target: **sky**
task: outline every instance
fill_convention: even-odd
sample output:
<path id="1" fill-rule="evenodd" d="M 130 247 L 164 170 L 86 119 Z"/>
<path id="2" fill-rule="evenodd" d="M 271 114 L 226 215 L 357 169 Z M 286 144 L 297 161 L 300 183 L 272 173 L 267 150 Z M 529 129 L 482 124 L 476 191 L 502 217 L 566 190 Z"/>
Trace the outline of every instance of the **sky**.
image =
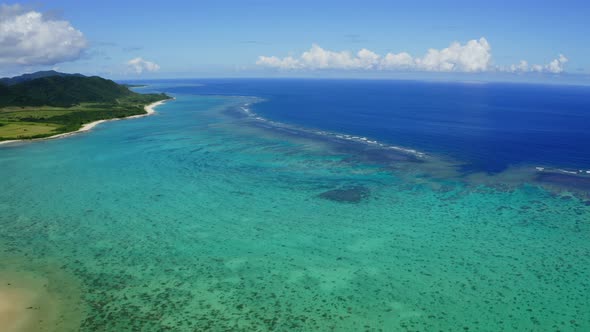
<path id="1" fill-rule="evenodd" d="M 45 69 L 104 76 L 114 79 L 212 77 L 301 77 L 452 78 L 466 80 L 492 79 L 555 82 L 590 82 L 590 48 L 588 44 L 590 33 L 590 1 L 372 1 L 269 1 L 265 0 L 165 1 L 74 1 L 68 0 L 5 2 L 0 2 L 0 77 Z"/>

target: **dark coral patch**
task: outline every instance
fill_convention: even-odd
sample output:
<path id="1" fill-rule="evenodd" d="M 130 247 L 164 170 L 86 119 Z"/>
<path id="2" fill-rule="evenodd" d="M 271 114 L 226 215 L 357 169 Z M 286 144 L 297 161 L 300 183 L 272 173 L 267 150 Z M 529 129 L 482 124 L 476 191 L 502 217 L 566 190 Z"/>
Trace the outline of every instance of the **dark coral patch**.
<path id="1" fill-rule="evenodd" d="M 330 190 L 322 193 L 317 196 L 321 198 L 338 202 L 349 203 L 358 203 L 369 196 L 370 192 L 368 188 L 360 186 L 355 186 L 346 188 Z"/>
<path id="2" fill-rule="evenodd" d="M 543 173 L 538 173 L 537 178 L 538 181 L 552 184 L 559 185 L 571 188 L 578 190 L 590 192 L 590 177 L 581 175 L 566 174 L 550 172 L 541 172 Z"/>

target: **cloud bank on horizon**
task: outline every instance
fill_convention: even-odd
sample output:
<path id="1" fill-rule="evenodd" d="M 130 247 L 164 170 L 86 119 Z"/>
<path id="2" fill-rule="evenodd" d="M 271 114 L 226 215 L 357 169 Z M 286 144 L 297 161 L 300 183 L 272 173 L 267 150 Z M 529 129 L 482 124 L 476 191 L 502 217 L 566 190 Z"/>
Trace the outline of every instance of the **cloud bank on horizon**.
<path id="1" fill-rule="evenodd" d="M 564 72 L 568 58 L 561 54 L 553 60 L 545 64 L 532 64 L 524 60 L 512 65 L 496 65 L 493 60 L 491 46 L 487 39 L 483 38 L 470 40 L 465 43 L 453 42 L 448 47 L 440 49 L 430 49 L 422 56 L 414 56 L 406 52 L 380 54 L 365 48 L 357 52 L 328 50 L 316 44 L 298 56 L 259 56 L 256 62 L 259 68 L 269 68 L 275 70 L 293 72 L 332 70 L 366 72 L 374 71 L 441 72 L 461 72 L 470 73 L 493 72 L 524 73 L 543 73 L 558 74 Z M 0 4 L 0 70 L 9 73 L 54 66 L 66 62 L 74 62 L 81 59 L 86 61 L 74 64 L 70 67 L 91 71 L 88 62 L 98 68 L 102 61 L 95 56 L 96 45 L 92 45 L 83 33 L 68 21 L 19 4 Z M 143 75 L 160 71 L 160 65 L 137 55 L 119 54 L 117 60 L 109 61 L 103 65 L 110 73 L 115 72 L 120 75 Z M 229 62 L 242 60 L 229 57 Z M 186 68 L 190 68 L 192 64 L 185 64 Z"/>
<path id="2" fill-rule="evenodd" d="M 88 44 L 82 32 L 76 29 L 67 21 L 48 18 L 39 12 L 26 9 L 20 5 L 2 5 L 0 7 L 0 65 L 26 66 L 35 65 L 54 65 L 61 62 L 78 59 L 86 48 Z"/>
<path id="3" fill-rule="evenodd" d="M 314 43 L 309 50 L 304 52 L 298 57 L 289 56 L 281 58 L 274 56 L 259 56 L 256 64 L 263 67 L 285 70 L 374 70 L 379 71 L 392 70 L 443 72 L 462 72 L 471 73 L 495 71 L 518 73 L 534 72 L 558 74 L 564 72 L 564 66 L 569 60 L 561 53 L 559 57 L 544 65 L 530 64 L 523 60 L 518 64 L 507 66 L 495 66 L 492 62 L 491 46 L 487 40 L 483 37 L 478 40 L 471 40 L 462 45 L 458 42 L 451 43 L 449 47 L 440 50 L 436 49 L 429 49 L 423 57 L 414 57 L 407 52 L 395 53 L 388 53 L 383 56 L 365 48 L 362 49 L 355 54 L 349 51 L 333 51 L 325 49 Z"/>
<path id="4" fill-rule="evenodd" d="M 141 57 L 137 57 L 128 61 L 127 64 L 128 68 L 138 74 L 142 74 L 144 72 L 154 72 L 159 71 L 160 67 L 159 65 L 153 62 L 145 60 Z"/>

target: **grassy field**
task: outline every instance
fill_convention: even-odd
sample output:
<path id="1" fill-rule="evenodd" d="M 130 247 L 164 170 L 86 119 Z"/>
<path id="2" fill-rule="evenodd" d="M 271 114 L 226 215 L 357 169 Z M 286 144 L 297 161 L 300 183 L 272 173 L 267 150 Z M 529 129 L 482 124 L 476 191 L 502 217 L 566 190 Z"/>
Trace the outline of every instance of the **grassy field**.
<path id="1" fill-rule="evenodd" d="M 21 107 L 13 106 L 0 108 L 0 140 L 29 139 L 46 137 L 78 130 L 84 124 L 103 119 L 122 118 L 134 115 L 145 114 L 144 106 L 159 100 L 168 99 L 166 95 L 148 94 L 144 95 L 135 95 L 118 99 L 112 103 L 82 103 L 69 107 L 54 107 L 50 106 L 28 107 Z"/>
<path id="2" fill-rule="evenodd" d="M 56 124 L 46 123 L 30 123 L 26 122 L 12 123 L 4 123 L 0 127 L 0 134 L 3 138 L 5 137 L 8 139 L 17 139 L 35 137 L 41 137 L 50 136 L 58 130 L 60 126 Z"/>

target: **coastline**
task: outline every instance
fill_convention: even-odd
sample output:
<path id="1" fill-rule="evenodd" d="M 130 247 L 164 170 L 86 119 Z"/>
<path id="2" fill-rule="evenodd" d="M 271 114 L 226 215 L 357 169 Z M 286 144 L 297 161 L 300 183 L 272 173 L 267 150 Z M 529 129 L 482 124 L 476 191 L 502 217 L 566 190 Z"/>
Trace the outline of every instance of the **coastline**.
<path id="1" fill-rule="evenodd" d="M 36 141 L 40 141 L 45 140 L 62 138 L 74 135 L 80 133 L 89 131 L 101 123 L 120 120 L 124 120 L 137 118 L 149 116 L 156 114 L 155 108 L 161 105 L 167 101 L 175 99 L 176 98 L 167 99 L 161 100 L 147 105 L 143 108 L 147 113 L 143 114 L 134 115 L 122 118 L 118 118 L 99 120 L 85 124 L 79 129 L 75 131 L 55 135 L 47 137 L 31 139 L 24 139 L 14 140 L 0 141 L 0 145 L 23 142 Z"/>

